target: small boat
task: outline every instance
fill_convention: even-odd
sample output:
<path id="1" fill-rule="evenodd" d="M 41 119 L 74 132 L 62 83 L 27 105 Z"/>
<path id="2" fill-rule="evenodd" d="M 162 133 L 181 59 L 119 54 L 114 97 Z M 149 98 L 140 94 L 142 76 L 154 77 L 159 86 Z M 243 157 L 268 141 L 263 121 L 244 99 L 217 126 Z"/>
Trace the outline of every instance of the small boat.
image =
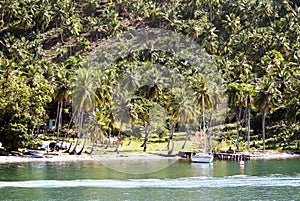
<path id="1" fill-rule="evenodd" d="M 210 133 L 208 129 L 208 125 L 207 124 L 205 133 L 203 132 L 201 136 L 199 137 L 203 139 L 202 141 L 201 139 L 202 143 L 199 143 L 199 151 L 194 154 L 191 155 L 191 161 L 197 163 L 210 163 L 212 162 L 214 158 L 213 159 L 212 147 L 210 139 Z M 209 147 L 209 150 L 207 150 L 207 147 Z M 204 139 L 206 138 L 207 140 Z"/>
<path id="2" fill-rule="evenodd" d="M 44 153 L 42 152 L 31 150 L 27 150 L 27 152 L 30 156 L 31 155 L 32 158 L 44 158 Z"/>
<path id="3" fill-rule="evenodd" d="M 197 154 L 191 156 L 191 161 L 197 163 L 211 163 L 213 160 L 213 156 L 212 154 L 197 152 L 199 153 L 195 153 Z"/>

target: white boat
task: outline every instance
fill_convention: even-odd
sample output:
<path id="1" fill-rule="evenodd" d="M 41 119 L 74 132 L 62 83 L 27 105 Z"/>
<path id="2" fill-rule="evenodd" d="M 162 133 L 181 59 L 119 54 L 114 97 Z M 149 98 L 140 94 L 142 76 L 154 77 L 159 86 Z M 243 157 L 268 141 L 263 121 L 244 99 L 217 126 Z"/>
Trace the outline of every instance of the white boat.
<path id="1" fill-rule="evenodd" d="M 192 153 L 191 160 L 192 162 L 199 163 L 211 163 L 213 160 L 213 156 L 212 154 L 204 153 L 199 153 L 201 152 L 197 153 L 194 156 Z"/>
<path id="2" fill-rule="evenodd" d="M 211 137 L 209 129 L 209 123 L 204 121 L 204 110 L 202 110 L 202 124 L 203 126 L 200 125 L 200 133 L 198 133 L 199 138 L 199 143 L 197 143 L 199 148 L 199 151 L 194 154 L 192 152 L 191 157 L 191 161 L 197 163 L 210 163 L 212 162 L 214 158 L 213 157 L 211 141 L 210 139 Z M 204 100 L 202 95 L 202 103 L 204 109 Z M 207 146 L 210 149 L 208 150 L 207 151 Z"/>

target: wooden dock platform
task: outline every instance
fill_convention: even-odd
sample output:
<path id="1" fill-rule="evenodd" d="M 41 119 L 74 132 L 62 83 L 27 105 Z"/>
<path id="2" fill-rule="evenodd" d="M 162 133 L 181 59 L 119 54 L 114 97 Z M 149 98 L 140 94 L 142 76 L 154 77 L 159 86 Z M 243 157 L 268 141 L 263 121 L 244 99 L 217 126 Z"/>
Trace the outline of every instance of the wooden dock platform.
<path id="1" fill-rule="evenodd" d="M 242 160 L 247 161 L 245 160 L 250 160 L 250 156 L 249 154 L 241 153 L 233 153 L 221 152 L 212 153 L 214 154 L 214 160 L 233 160 L 238 161 Z M 193 153 L 193 155 L 196 153 L 187 151 L 183 152 L 179 151 L 177 155 L 183 158 L 190 159 Z"/>
<path id="2" fill-rule="evenodd" d="M 224 153 L 220 152 L 222 153 L 214 153 L 214 160 L 234 160 L 238 161 L 243 160 L 243 161 L 250 160 L 250 156 L 249 154 L 239 153 Z"/>

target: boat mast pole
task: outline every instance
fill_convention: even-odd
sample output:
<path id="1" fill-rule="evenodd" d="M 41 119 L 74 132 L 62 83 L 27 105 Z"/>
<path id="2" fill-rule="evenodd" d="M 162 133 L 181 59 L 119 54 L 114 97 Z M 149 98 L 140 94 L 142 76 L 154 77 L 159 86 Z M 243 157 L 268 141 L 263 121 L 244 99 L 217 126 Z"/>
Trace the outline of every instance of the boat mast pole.
<path id="1" fill-rule="evenodd" d="M 204 110 L 205 106 L 204 97 L 204 91 L 202 94 L 202 128 L 201 137 L 203 141 L 204 145 L 204 152 L 206 152 L 206 147 L 205 132 L 205 123 Z"/>

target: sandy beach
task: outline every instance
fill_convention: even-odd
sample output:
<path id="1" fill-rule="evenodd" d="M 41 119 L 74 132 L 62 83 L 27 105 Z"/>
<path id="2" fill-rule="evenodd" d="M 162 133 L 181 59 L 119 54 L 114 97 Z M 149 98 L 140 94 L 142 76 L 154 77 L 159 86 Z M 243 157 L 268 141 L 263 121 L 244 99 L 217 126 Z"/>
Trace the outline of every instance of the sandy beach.
<path id="1" fill-rule="evenodd" d="M 57 155 L 45 156 L 41 158 L 36 158 L 28 156 L 0 156 L 0 164 L 15 163 L 36 162 L 76 162 L 93 161 L 98 162 L 110 160 L 160 160 L 171 159 L 176 160 L 180 158 L 178 157 L 166 157 L 160 156 L 157 154 L 123 154 L 122 153 L 118 154 L 96 155 Z"/>
<path id="2" fill-rule="evenodd" d="M 53 155 L 45 156 L 41 158 L 36 158 L 28 156 L 0 156 L 0 164 L 16 163 L 35 162 L 78 162 L 93 161 L 98 162 L 110 160 L 161 160 L 168 159 L 177 160 L 181 158 L 176 156 L 174 157 L 167 157 L 161 156 L 157 154 L 133 154 L 121 153 L 119 154 L 96 155 Z M 293 158 L 297 157 L 300 158 L 300 154 L 290 153 L 285 153 L 269 152 L 263 153 L 259 152 L 257 153 L 250 153 L 251 160 L 264 159 L 282 159 Z"/>
<path id="3" fill-rule="evenodd" d="M 293 158 L 297 158 L 299 157 L 300 159 L 300 154 L 295 153 L 291 152 L 281 152 L 283 153 L 275 152 L 267 152 L 265 153 L 259 152 L 255 153 L 250 154 L 250 156 L 251 160 L 256 159 L 282 159 Z"/>

